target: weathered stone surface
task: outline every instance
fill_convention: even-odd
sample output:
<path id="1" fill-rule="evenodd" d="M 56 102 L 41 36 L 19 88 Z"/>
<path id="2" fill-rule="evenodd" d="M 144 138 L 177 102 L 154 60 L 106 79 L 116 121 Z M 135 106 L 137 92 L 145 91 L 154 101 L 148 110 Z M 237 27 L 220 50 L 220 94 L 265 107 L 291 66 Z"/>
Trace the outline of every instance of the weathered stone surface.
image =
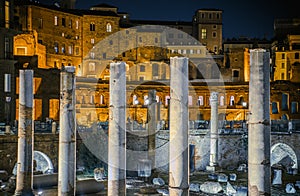
<path id="1" fill-rule="evenodd" d="M 206 182 L 200 185 L 200 190 L 205 193 L 214 194 L 216 194 L 222 191 L 223 190 L 221 185 L 219 184 L 221 183 L 215 182 Z"/>
<path id="2" fill-rule="evenodd" d="M 235 173 L 231 173 L 230 175 L 229 173 L 229 180 L 232 181 L 236 181 L 237 179 L 237 175 Z"/>
<path id="3" fill-rule="evenodd" d="M 225 174 L 218 174 L 218 182 L 228 182 L 228 176 Z"/>
<path id="4" fill-rule="evenodd" d="M 200 185 L 197 183 L 190 183 L 189 190 L 193 192 L 200 192 Z"/>
<path id="5" fill-rule="evenodd" d="M 162 186 L 166 184 L 165 183 L 163 179 L 161 178 L 153 178 L 152 182 L 153 182 L 154 185 Z"/>
<path id="6" fill-rule="evenodd" d="M 236 192 L 237 192 L 229 182 L 227 182 L 226 191 L 226 195 L 229 196 L 235 196 Z"/>
<path id="7" fill-rule="evenodd" d="M 296 193 L 296 190 L 293 183 L 288 183 L 287 185 L 286 183 L 286 188 L 285 189 L 286 193 Z"/>
<path id="8" fill-rule="evenodd" d="M 0 170 L 0 181 L 7 181 L 9 179 L 9 175 L 7 171 L 5 170 Z"/>
<path id="9" fill-rule="evenodd" d="M 282 170 L 274 169 L 274 177 L 272 181 L 272 185 L 278 185 L 282 184 Z"/>

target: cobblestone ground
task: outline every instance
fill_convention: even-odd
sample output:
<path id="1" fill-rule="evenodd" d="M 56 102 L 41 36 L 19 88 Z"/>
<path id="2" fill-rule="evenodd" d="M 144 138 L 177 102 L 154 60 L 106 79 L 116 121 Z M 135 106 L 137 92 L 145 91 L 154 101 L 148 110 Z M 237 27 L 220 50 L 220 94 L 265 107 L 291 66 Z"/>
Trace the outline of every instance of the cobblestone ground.
<path id="1" fill-rule="evenodd" d="M 290 195 L 288 196 L 296 195 L 300 195 L 300 191 L 298 188 L 296 194 L 289 194 L 285 193 L 285 185 L 288 183 L 295 183 L 296 181 L 300 181 L 300 174 L 294 175 L 290 175 L 284 174 L 282 180 L 284 185 L 280 186 L 272 186 L 272 196 L 281 196 Z M 126 196 L 135 196 L 139 192 L 140 188 L 147 186 L 151 186 L 151 184 L 145 183 L 142 179 L 138 179 L 134 178 L 135 179 L 127 179 L 127 192 Z M 229 175 L 229 173 L 237 173 L 237 179 L 235 182 L 229 181 L 234 186 L 242 186 L 247 187 L 247 173 L 243 172 L 229 171 L 221 171 L 217 173 L 223 173 Z M 201 184 L 208 180 L 208 172 L 195 172 L 190 177 L 190 183 L 197 183 Z M 57 196 L 57 190 L 55 187 L 50 189 L 40 190 L 35 190 L 36 196 L 39 191 L 43 192 L 40 196 Z M 158 176 L 165 181 L 166 185 L 156 188 L 168 190 L 168 175 L 159 173 Z M 209 194 L 199 192 L 195 193 L 196 192 L 190 192 L 190 196 L 208 196 Z M 86 195 L 93 195 L 106 196 L 107 194 L 106 190 L 104 190 L 96 194 L 95 193 L 91 194 L 83 194 Z M 9 196 L 13 195 L 13 193 L 0 192 L 0 196 Z M 225 191 L 227 183 L 220 183 Z M 226 195 L 225 193 L 220 193 L 215 195 L 221 196 Z"/>

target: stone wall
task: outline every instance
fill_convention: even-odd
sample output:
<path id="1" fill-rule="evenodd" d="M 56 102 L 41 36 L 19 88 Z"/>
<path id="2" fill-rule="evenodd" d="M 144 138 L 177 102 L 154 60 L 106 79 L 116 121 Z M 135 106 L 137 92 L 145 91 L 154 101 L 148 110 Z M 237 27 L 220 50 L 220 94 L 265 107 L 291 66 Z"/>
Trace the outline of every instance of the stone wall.
<path id="1" fill-rule="evenodd" d="M 107 142 L 106 136 L 108 132 L 104 130 L 95 132 L 96 129 L 84 134 L 80 132 L 77 137 L 77 166 L 83 166 L 90 170 L 93 167 L 105 166 L 105 159 L 103 163 L 103 159 L 108 158 L 102 155 L 107 153 L 107 145 L 103 144 Z M 241 163 L 247 163 L 247 137 L 244 135 L 227 135 L 219 135 L 218 146 L 218 163 L 220 167 L 225 168 L 231 167 L 236 169 Z M 195 170 L 204 170 L 209 161 L 210 145 L 208 130 L 203 129 L 199 131 L 190 130 L 189 140 L 189 144 L 195 145 L 195 152 L 193 157 L 194 163 Z M 17 160 L 17 135 L 0 135 L 0 169 L 3 169 L 11 173 Z M 58 145 L 59 139 L 58 134 L 35 134 L 34 143 L 35 141 L 34 150 L 43 152 L 51 159 L 54 167 L 54 171 L 57 172 L 58 166 Z M 147 153 L 147 141 L 146 130 L 132 133 L 127 135 L 127 149 L 129 153 L 127 155 L 127 164 L 135 164 L 129 166 L 132 168 L 137 168 L 138 162 L 136 159 L 131 152 L 139 151 L 145 156 Z M 161 171 L 168 172 L 168 167 L 169 159 L 168 155 L 169 147 L 169 134 L 167 130 L 161 130 L 156 136 L 156 168 Z M 299 169 L 300 157 L 300 134 L 296 133 L 287 135 L 279 134 L 273 134 L 271 137 L 271 144 L 272 146 L 279 143 L 285 144 L 292 148 L 297 157 L 298 167 Z"/>

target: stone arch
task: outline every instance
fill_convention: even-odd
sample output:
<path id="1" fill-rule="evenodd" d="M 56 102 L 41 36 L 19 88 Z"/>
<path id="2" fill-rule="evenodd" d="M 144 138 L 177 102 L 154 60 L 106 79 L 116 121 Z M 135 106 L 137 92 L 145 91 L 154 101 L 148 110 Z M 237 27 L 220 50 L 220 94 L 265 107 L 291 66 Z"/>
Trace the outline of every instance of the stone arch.
<path id="1" fill-rule="evenodd" d="M 40 151 L 34 151 L 34 159 L 36 162 L 36 166 L 35 170 L 37 171 L 41 171 L 44 175 L 45 174 L 53 173 L 54 169 L 51 159 L 44 153 Z M 17 173 L 17 163 L 16 163 L 13 170 L 13 174 L 16 175 Z"/>
<path id="2" fill-rule="evenodd" d="M 282 120 L 289 120 L 289 116 L 287 114 L 283 114 L 281 117 Z"/>
<path id="3" fill-rule="evenodd" d="M 283 166 L 287 166 L 291 167 L 295 169 L 299 169 L 298 168 L 297 156 L 294 150 L 288 145 L 284 143 L 277 143 L 271 147 L 271 166 L 275 165 L 276 164 L 282 164 Z M 292 162 L 293 162 L 293 164 L 289 164 Z"/>

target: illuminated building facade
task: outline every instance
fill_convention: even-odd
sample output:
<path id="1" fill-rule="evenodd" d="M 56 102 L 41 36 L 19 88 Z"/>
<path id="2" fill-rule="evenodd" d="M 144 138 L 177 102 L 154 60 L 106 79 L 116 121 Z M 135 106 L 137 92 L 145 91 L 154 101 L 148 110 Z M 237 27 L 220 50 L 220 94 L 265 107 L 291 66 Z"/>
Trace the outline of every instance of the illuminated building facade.
<path id="1" fill-rule="evenodd" d="M 205 80 L 217 81 L 224 80 L 223 91 L 219 93 L 219 119 L 234 120 L 246 120 L 248 107 L 248 83 L 250 79 L 250 68 L 249 49 L 260 47 L 268 49 L 272 46 L 269 41 L 245 40 L 228 40 L 223 43 L 222 39 L 222 10 L 208 9 L 197 10 L 191 22 L 149 21 L 130 21 L 128 13 L 119 13 L 116 7 L 103 4 L 94 6 L 89 10 L 68 9 L 55 6 L 49 6 L 27 1 L 16 3 L 16 13 L 11 13 L 10 18 L 14 15 L 19 19 L 13 29 L 22 30 L 13 38 L 15 31 L 7 30 L 6 16 L 1 14 L 1 31 L 7 32 L 1 36 L 0 42 L 8 43 L 5 35 L 10 34 L 9 44 L 4 44 L 6 48 L 0 51 L 0 58 L 8 62 L 5 55 L 14 54 L 16 61 L 11 61 L 11 86 L 10 96 L 13 104 L 10 105 L 12 111 L 18 111 L 18 107 L 14 107 L 18 101 L 18 78 L 17 74 L 19 69 L 29 62 L 31 68 L 35 68 L 35 120 L 43 121 L 47 118 L 58 120 L 59 99 L 58 84 L 59 77 L 58 73 L 62 66 L 76 66 L 77 81 L 76 102 L 78 123 L 87 124 L 97 121 L 107 121 L 108 117 L 109 95 L 109 63 L 115 60 L 126 62 L 126 74 L 128 86 L 127 104 L 128 108 L 127 116 L 139 122 L 147 122 L 147 107 L 146 102 L 148 91 L 152 89 L 157 89 L 157 99 L 161 108 L 159 116 L 161 120 L 168 120 L 168 105 L 170 97 L 170 92 L 168 80 L 170 79 L 169 60 L 171 56 L 186 56 L 190 58 L 189 76 L 192 92 L 189 97 L 190 120 L 210 120 L 210 108 L 209 101 L 210 91 Z M 299 91 L 294 83 L 299 81 L 295 75 L 299 73 L 297 53 L 297 36 L 289 36 L 290 45 L 287 57 L 291 59 L 289 67 L 284 71 L 286 80 L 290 80 L 292 88 L 286 89 L 287 99 L 279 93 L 282 86 L 290 85 L 272 81 L 271 98 L 273 111 L 273 102 L 277 103 L 278 112 L 271 112 L 271 119 L 285 118 L 292 119 L 300 118 L 298 109 Z M 277 57 L 282 55 L 278 49 L 276 56 L 277 61 L 272 58 L 272 62 L 281 63 Z M 281 71 L 275 70 L 274 75 L 275 80 L 281 75 Z M 177 30 L 166 33 L 163 27 L 173 28 Z M 1 60 L 1 74 L 6 75 L 6 71 Z M 280 109 L 282 103 L 286 100 L 287 109 Z M 17 119 L 17 113 L 12 113 L 10 119 Z M 1 90 L 1 99 L 8 96 Z M 154 28 L 153 24 L 161 25 L 162 29 Z M 1 113 L 1 121 L 5 121 L 6 117 Z M 219 72 L 215 72 L 212 67 L 217 66 Z M 140 29 L 136 27 L 144 24 Z M 114 37 L 118 31 L 118 38 Z M 51 90 L 46 90 L 51 86 Z"/>

